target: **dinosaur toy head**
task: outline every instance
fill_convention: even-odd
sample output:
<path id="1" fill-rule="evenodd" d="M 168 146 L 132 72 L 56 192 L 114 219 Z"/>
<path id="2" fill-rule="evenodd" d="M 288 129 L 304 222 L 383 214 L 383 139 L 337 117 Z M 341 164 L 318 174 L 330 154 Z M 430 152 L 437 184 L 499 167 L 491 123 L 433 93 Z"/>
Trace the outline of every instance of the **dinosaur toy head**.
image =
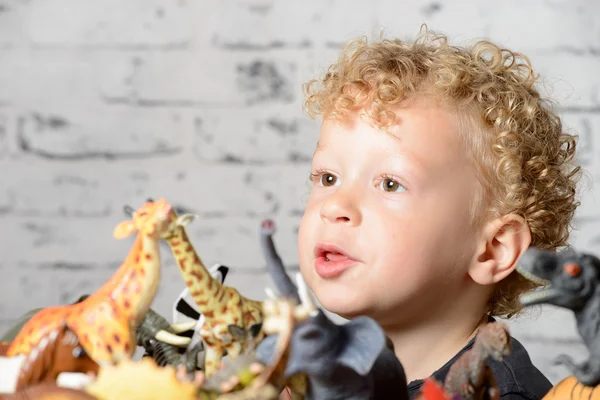
<path id="1" fill-rule="evenodd" d="M 525 278 L 538 284 L 545 285 L 542 289 L 524 294 L 520 297 L 520 305 L 527 306 L 538 304 L 549 304 L 570 309 L 576 311 L 582 309 L 600 282 L 600 260 L 593 256 L 571 250 L 555 253 L 545 250 L 531 247 L 523 254 L 518 263 L 517 271 Z"/>
<path id="2" fill-rule="evenodd" d="M 153 238 L 165 238 L 171 235 L 175 227 L 176 221 L 172 217 L 172 207 L 165 199 L 160 199 L 156 201 L 148 201 L 131 214 L 131 219 L 122 222 L 115 228 L 114 233 L 115 238 L 125 238 L 137 231 Z"/>

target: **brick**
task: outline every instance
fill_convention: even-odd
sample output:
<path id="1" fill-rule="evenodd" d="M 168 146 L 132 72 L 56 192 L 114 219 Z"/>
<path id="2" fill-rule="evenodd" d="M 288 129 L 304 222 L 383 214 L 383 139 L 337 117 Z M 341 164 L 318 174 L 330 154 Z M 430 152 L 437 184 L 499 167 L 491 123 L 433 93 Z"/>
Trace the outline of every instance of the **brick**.
<path id="1" fill-rule="evenodd" d="M 583 54 L 575 54 L 564 52 L 530 54 L 530 57 L 535 73 L 541 75 L 541 81 L 537 84 L 543 93 L 549 94 L 552 100 L 561 108 L 568 111 L 583 112 L 590 110 L 596 111 L 600 110 L 600 81 L 595 71 L 600 70 L 600 57 Z"/>
<path id="2" fill-rule="evenodd" d="M 312 120 L 298 112 L 296 107 L 278 107 L 274 109 L 268 108 L 263 110 L 245 109 L 208 109 L 197 114 L 195 126 L 195 136 L 194 153 L 202 162 L 229 159 L 242 163 L 263 164 L 290 162 L 310 163 L 317 141 L 321 122 Z M 242 129 L 240 125 L 240 121 L 245 121 Z"/>
<path id="3" fill-rule="evenodd" d="M 508 324 L 512 334 L 516 337 L 523 337 L 538 338 L 546 340 L 564 340 L 566 339 L 575 340 L 579 338 L 576 327 L 574 316 L 571 311 L 557 307 L 546 305 L 541 306 L 533 306 L 523 311 L 523 314 L 507 320 L 502 320 Z"/>
<path id="4" fill-rule="evenodd" d="M 260 217 L 264 215 L 285 215 L 298 216 L 302 211 L 304 202 L 309 190 L 308 181 L 309 167 L 292 165 L 245 167 L 234 163 L 200 164 L 191 157 L 182 156 L 175 158 L 162 158 L 139 160 L 125 160 L 107 163 L 100 160 L 80 162 L 49 162 L 44 160 L 32 161 L 28 159 L 6 161 L 0 164 L 1 168 L 18 170 L 19 174 L 3 174 L 0 178 L 0 184 L 11 212 L 21 216 L 38 217 L 103 217 L 111 215 L 123 216 L 121 211 L 124 204 L 129 203 L 136 208 L 148 197 L 164 197 L 176 206 L 201 215 L 205 218 L 230 217 Z M 45 168 L 51 168 L 52 174 L 39 174 Z"/>
<path id="5" fill-rule="evenodd" d="M 600 166 L 598 160 L 600 156 L 600 142 L 597 141 L 595 133 L 600 129 L 600 113 L 563 113 L 562 117 L 564 129 L 571 134 L 576 134 L 578 138 L 576 153 L 576 163 L 582 167 L 583 173 L 577 188 L 578 194 L 581 204 L 577 211 L 576 217 L 586 219 L 595 219 L 600 218 L 600 213 L 596 204 L 596 199 L 598 196 L 598 187 L 593 183 L 600 178 L 599 170 Z"/>
<path id="6" fill-rule="evenodd" d="M 214 25 L 213 43 L 220 48 L 236 50 L 248 50 L 277 49 L 289 47 L 294 48 L 305 48 L 313 46 L 317 35 L 319 31 L 317 27 L 326 9 L 325 2 L 314 0 L 299 2 L 282 2 L 272 1 L 259 4 L 252 2 L 226 1 L 220 1 L 216 7 L 214 21 L 218 21 L 218 25 Z"/>
<path id="7" fill-rule="evenodd" d="M 462 45 L 464 41 L 469 42 L 474 38 L 483 36 L 487 21 L 481 18 L 481 3 L 473 0 L 461 2 L 461 7 L 456 7 L 455 2 L 444 0 L 426 3 L 416 0 L 412 0 L 400 2 L 393 0 L 381 0 L 373 7 L 378 27 L 385 33 L 385 37 L 395 37 L 412 42 L 417 37 L 421 23 L 427 23 L 428 29 L 448 35 L 452 44 Z M 358 9 L 365 11 L 364 8 L 354 7 Z"/>
<path id="8" fill-rule="evenodd" d="M 0 109 L 0 160 L 8 155 L 10 149 L 9 134 L 9 116 Z"/>
<path id="9" fill-rule="evenodd" d="M 19 118 L 18 139 L 22 151 L 47 159 L 82 160 L 98 158 L 110 159 L 150 157 L 169 155 L 181 152 L 185 129 L 182 119 L 178 112 L 156 111 L 149 115 L 141 110 L 109 109 L 102 108 L 88 112 L 74 112 L 50 113 L 36 112 L 24 115 Z"/>
<path id="10" fill-rule="evenodd" d="M 325 1 L 309 0 L 301 2 L 279 2 L 275 1 L 263 3 L 224 1 L 219 4 L 215 20 L 219 21 L 219 26 L 215 28 L 213 43 L 220 48 L 234 50 L 309 49 L 324 46 L 337 46 L 358 36 L 372 33 L 375 17 L 375 7 L 350 7 L 342 0 Z"/>
<path id="11" fill-rule="evenodd" d="M 568 133 L 578 135 L 578 140 L 576 152 L 577 163 L 589 172 L 593 172 L 598 171 L 599 164 L 597 160 L 600 155 L 599 143 L 595 137 L 594 133 L 600 129 L 600 113 L 562 113 L 561 116 L 564 130 Z"/>
<path id="12" fill-rule="evenodd" d="M 0 244 L 0 248 L 4 263 L 12 268 L 20 263 L 42 264 L 59 268 L 73 265 L 94 266 L 98 264 L 120 264 L 131 249 L 133 237 L 121 240 L 114 239 L 111 234 L 116 225 L 125 218 L 120 215 L 114 215 L 110 218 L 69 219 L 65 218 L 29 218 L 9 216 L 0 217 L 0 224 L 6 232 L 11 232 Z M 186 229 L 198 253 L 207 265 L 217 262 L 239 268 L 260 269 L 264 267 L 264 258 L 260 248 L 259 235 L 260 218 L 226 218 L 212 219 L 200 218 Z M 297 229 L 300 217 L 277 217 L 279 232 L 277 239 L 277 246 L 286 265 L 297 265 Z M 163 243 L 164 255 L 164 263 L 174 258 Z"/>
<path id="13" fill-rule="evenodd" d="M 57 50 L 46 50 L 26 51 L 19 49 L 1 50 L 2 63 L 0 63 L 0 83 L 3 89 L 0 95 L 0 102 L 8 103 L 16 106 L 22 110 L 43 110 L 47 113 L 62 112 L 66 110 L 73 112 L 87 112 L 91 109 L 97 110 L 99 95 L 97 87 L 97 82 L 105 72 L 100 61 L 103 60 L 102 53 L 82 53 L 77 51 Z"/>
<path id="14" fill-rule="evenodd" d="M 179 48 L 189 44 L 193 36 L 193 24 L 198 23 L 190 12 L 186 2 L 172 2 L 165 0 L 142 1 L 142 0 L 123 2 L 116 0 L 106 1 L 102 3 L 84 2 L 73 0 L 51 0 L 42 2 L 34 2 L 30 4 L 27 17 L 28 23 L 26 32 L 31 41 L 37 46 L 59 47 L 66 46 L 97 47 L 132 47 L 141 48 L 154 47 Z"/>
<path id="15" fill-rule="evenodd" d="M 0 48 L 11 48 L 22 43 L 23 41 L 22 29 L 24 17 L 23 16 L 23 4 L 19 4 L 16 2 L 4 2 L 0 6 Z"/>
<path id="16" fill-rule="evenodd" d="M 232 53 L 212 52 L 197 54 L 186 52 L 152 53 L 134 57 L 122 56 L 117 60 L 106 58 L 103 62 L 109 72 L 104 76 L 100 85 L 103 96 L 110 102 L 139 104 L 145 106 L 186 106 L 231 107 L 276 101 L 287 102 L 293 101 L 298 87 L 296 61 L 271 57 L 256 57 L 252 54 L 237 55 Z M 165 71 L 169 71 L 169 81 L 165 83 Z"/>
<path id="17" fill-rule="evenodd" d="M 253 105 L 268 102 L 277 102 L 290 103 L 296 98 L 296 63 L 262 58 L 256 58 L 239 63 L 236 68 L 237 76 L 236 80 L 238 89 L 246 100 L 246 104 Z"/>
<path id="18" fill-rule="evenodd" d="M 600 220 L 600 216 L 577 216 L 576 214 L 574 228 L 571 234 L 570 242 L 573 247 L 580 251 L 589 252 L 600 257 L 600 235 L 598 232 L 598 224 Z M 597 196 L 593 196 L 588 202 L 588 204 L 594 202 Z"/>
<path id="19" fill-rule="evenodd" d="M 596 17 L 600 12 L 600 5 L 596 2 L 566 2 L 528 1 L 511 0 L 506 3 L 506 7 L 498 7 L 492 3 L 482 3 L 483 15 L 488 25 L 488 34 L 494 40 L 498 40 L 510 48 L 534 51 L 545 49 L 552 50 L 579 50 L 586 51 L 595 49 L 599 51 L 597 38 L 600 34 L 600 25 Z M 531 29 L 532 16 L 535 16 L 535 29 Z M 572 68 L 574 64 L 568 64 L 565 68 Z"/>
<path id="20" fill-rule="evenodd" d="M 584 345 L 579 341 L 566 340 L 562 341 L 558 340 L 546 340 L 535 337 L 524 339 L 517 336 L 516 338 L 524 345 L 527 350 L 534 365 L 549 379 L 552 384 L 555 384 L 566 377 L 572 375 L 572 371 L 561 365 L 554 365 L 555 359 L 561 354 L 567 354 L 574 358 L 577 362 L 585 360 L 588 356 L 588 352 Z"/>

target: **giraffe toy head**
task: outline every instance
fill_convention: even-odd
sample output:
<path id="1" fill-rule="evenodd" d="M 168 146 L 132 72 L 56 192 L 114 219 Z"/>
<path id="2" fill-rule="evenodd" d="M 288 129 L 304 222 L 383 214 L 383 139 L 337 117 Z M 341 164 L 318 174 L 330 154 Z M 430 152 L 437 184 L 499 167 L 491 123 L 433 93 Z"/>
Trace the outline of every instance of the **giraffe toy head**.
<path id="1" fill-rule="evenodd" d="M 182 228 L 186 226 L 195 220 L 199 216 L 189 213 L 185 213 L 178 216 L 175 210 L 175 207 L 171 207 L 171 209 L 168 215 L 168 223 L 170 228 L 174 229 L 178 228 Z M 123 209 L 126 216 L 131 217 L 135 214 L 136 210 L 129 205 L 125 205 Z M 146 204 L 156 202 L 151 198 L 146 199 Z"/>
<path id="2" fill-rule="evenodd" d="M 131 218 L 118 224 L 113 233 L 114 237 L 118 239 L 126 238 L 137 231 L 152 238 L 166 238 L 170 236 L 177 225 L 178 220 L 172 218 L 173 212 L 172 206 L 165 199 L 160 199 L 156 201 L 149 201 L 145 203 L 139 208 L 132 213 Z"/>

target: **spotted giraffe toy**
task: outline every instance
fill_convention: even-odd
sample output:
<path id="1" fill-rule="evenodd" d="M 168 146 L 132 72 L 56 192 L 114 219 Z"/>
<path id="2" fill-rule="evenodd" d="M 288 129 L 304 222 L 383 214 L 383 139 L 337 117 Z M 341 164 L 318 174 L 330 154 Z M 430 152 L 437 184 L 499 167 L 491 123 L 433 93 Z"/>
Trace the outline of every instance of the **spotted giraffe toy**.
<path id="1" fill-rule="evenodd" d="M 65 326 L 76 335 L 85 353 L 101 366 L 117 363 L 132 356 L 136 346 L 136 327 L 149 309 L 157 291 L 160 274 L 160 260 L 158 240 L 171 235 L 176 228 L 175 221 L 169 218 L 172 209 L 168 202 L 163 199 L 154 202 L 147 202 L 132 215 L 132 220 L 123 221 L 114 229 L 114 236 L 119 239 L 127 237 L 138 231 L 137 237 L 127 257 L 122 265 L 104 285 L 88 298 L 76 304 L 46 308 L 34 315 L 23 327 L 9 346 L 6 356 L 28 355 L 36 350 L 40 344 L 49 339 Z M 181 339 L 173 335 L 174 339 Z"/>
<path id="2" fill-rule="evenodd" d="M 242 351 L 242 342 L 231 335 L 229 325 L 235 325 L 248 330 L 254 324 L 262 323 L 262 302 L 248 299 L 241 295 L 237 289 L 220 284 L 211 274 L 197 254 L 187 235 L 184 227 L 194 220 L 195 216 L 191 214 L 184 214 L 179 217 L 172 208 L 168 218 L 171 224 L 176 227 L 170 236 L 165 237 L 192 297 L 205 319 L 200 331 L 200 335 L 205 345 L 205 361 L 204 372 L 207 377 L 213 374 L 217 370 L 225 351 L 230 358 L 236 358 Z M 130 213 L 133 209 L 125 205 L 125 212 Z"/>

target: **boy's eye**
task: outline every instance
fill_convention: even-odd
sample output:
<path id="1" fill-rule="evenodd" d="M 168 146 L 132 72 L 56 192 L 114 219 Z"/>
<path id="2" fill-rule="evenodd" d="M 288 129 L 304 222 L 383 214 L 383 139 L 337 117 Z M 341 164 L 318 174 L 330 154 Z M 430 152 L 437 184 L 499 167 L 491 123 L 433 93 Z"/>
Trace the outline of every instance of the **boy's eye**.
<path id="1" fill-rule="evenodd" d="M 333 186 L 337 183 L 338 179 L 337 177 L 329 173 L 323 173 L 321 176 L 320 181 L 321 185 L 326 186 Z"/>
<path id="2" fill-rule="evenodd" d="M 383 190 L 387 192 L 396 192 L 404 190 L 404 188 L 400 183 L 395 180 L 391 178 L 384 178 L 381 183 L 382 189 Z"/>

